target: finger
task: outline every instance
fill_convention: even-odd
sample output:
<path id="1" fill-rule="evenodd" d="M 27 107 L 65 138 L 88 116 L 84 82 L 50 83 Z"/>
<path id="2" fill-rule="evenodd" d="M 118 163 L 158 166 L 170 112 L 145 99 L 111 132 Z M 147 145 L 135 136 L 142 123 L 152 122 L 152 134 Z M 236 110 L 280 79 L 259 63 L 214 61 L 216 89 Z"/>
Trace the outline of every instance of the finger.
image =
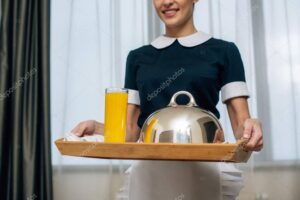
<path id="1" fill-rule="evenodd" d="M 261 151 L 263 147 L 263 143 L 262 142 L 258 142 L 260 143 L 254 146 L 255 147 L 250 146 L 250 147 L 245 145 L 244 148 L 244 150 L 249 151 Z"/>
<path id="2" fill-rule="evenodd" d="M 250 150 L 255 148 L 256 147 L 258 142 L 260 138 L 259 138 L 255 135 L 253 135 L 250 140 L 246 143 L 245 147 Z"/>
<path id="3" fill-rule="evenodd" d="M 248 150 L 253 150 L 257 147 L 262 146 L 263 142 L 262 136 L 260 132 L 261 131 L 255 131 L 257 132 L 253 132 L 252 135 L 252 136 L 245 146 Z"/>
<path id="4" fill-rule="evenodd" d="M 261 137 L 257 144 L 257 146 L 263 145 L 263 137 Z"/>
<path id="5" fill-rule="evenodd" d="M 72 133 L 80 137 L 81 136 L 83 136 L 86 128 L 87 127 L 83 126 L 84 125 L 80 123 L 80 124 L 71 131 Z"/>
<path id="6" fill-rule="evenodd" d="M 258 152 L 262 150 L 262 147 L 256 147 L 250 150 L 247 151 L 253 151 Z"/>
<path id="7" fill-rule="evenodd" d="M 78 131 L 79 127 L 79 125 L 78 125 L 70 131 L 72 132 L 70 133 L 76 133 Z"/>
<path id="8" fill-rule="evenodd" d="M 244 124 L 243 137 L 244 139 L 248 139 L 251 138 L 252 131 L 253 127 L 253 124 L 250 122 L 252 121 L 246 120 Z"/>
<path id="9" fill-rule="evenodd" d="M 246 151 L 261 151 L 261 150 L 263 147 L 263 145 L 259 146 L 251 147 L 244 146 L 243 150 L 244 149 Z"/>
<path id="10" fill-rule="evenodd" d="M 224 134 L 222 130 L 218 129 L 217 129 L 215 133 L 215 137 L 214 138 L 213 143 L 221 143 L 225 141 L 224 138 Z"/>
<path id="11" fill-rule="evenodd" d="M 253 131 L 252 136 L 248 142 L 247 141 L 246 147 L 251 148 L 255 148 L 259 142 L 262 136 L 259 134 L 255 132 L 254 133 Z"/>
<path id="12" fill-rule="evenodd" d="M 250 135 L 252 136 L 254 133 L 256 137 L 257 136 L 261 137 L 262 135 L 262 130 L 260 124 L 254 121 L 248 121 L 248 123 L 246 123 L 246 126 L 248 126 L 248 130 L 251 129 L 251 133 Z M 250 137 L 251 140 L 252 137 Z"/>
<path id="13" fill-rule="evenodd" d="M 253 151 L 257 151 L 257 152 L 262 150 L 263 148 L 263 144 L 262 143 L 258 145 L 254 148 L 253 147 Z"/>

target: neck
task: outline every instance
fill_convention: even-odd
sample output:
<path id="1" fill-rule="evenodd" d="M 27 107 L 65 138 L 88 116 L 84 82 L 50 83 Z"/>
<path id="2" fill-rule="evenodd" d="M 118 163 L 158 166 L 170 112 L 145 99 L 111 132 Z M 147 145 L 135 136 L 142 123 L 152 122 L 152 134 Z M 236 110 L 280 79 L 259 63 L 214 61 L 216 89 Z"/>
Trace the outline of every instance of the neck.
<path id="1" fill-rule="evenodd" d="M 189 21 L 180 26 L 172 27 L 164 27 L 166 28 L 166 32 L 165 36 L 170 37 L 182 37 L 190 35 L 196 32 L 197 32 L 197 30 L 194 25 L 192 16 Z"/>

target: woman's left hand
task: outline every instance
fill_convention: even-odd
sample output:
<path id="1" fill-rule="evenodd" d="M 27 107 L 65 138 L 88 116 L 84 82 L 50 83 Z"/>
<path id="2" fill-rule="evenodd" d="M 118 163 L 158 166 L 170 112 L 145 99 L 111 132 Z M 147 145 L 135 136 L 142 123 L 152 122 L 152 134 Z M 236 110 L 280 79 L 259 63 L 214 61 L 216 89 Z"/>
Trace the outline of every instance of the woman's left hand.
<path id="1" fill-rule="evenodd" d="M 246 119 L 244 123 L 243 135 L 243 139 L 249 140 L 248 141 L 245 145 L 245 149 L 251 151 L 260 151 L 263 147 L 263 136 L 261 122 L 257 119 L 253 119 L 249 118 L 251 119 Z"/>

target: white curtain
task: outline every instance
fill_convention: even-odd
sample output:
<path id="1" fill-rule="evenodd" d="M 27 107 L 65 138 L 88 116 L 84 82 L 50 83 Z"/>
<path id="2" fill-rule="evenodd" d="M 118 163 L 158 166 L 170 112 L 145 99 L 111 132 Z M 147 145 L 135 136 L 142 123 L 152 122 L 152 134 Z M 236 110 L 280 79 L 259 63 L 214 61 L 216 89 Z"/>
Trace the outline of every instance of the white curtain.
<path id="1" fill-rule="evenodd" d="M 269 97 L 270 101 L 269 110 L 271 118 L 271 134 L 269 139 L 272 141 L 271 150 L 272 153 L 271 158 L 275 160 L 289 160 L 300 159 L 300 118 L 299 114 L 300 108 L 300 81 L 299 77 L 300 73 L 300 27 L 299 25 L 300 15 L 299 11 L 300 7 L 300 2 L 295 0 L 277 0 L 273 1 L 269 0 L 265 0 L 263 6 L 264 6 L 265 32 L 265 41 L 267 66 L 267 75 L 269 91 Z"/>
<path id="2" fill-rule="evenodd" d="M 113 190 L 115 184 L 113 176 L 114 166 L 119 165 L 119 171 L 121 176 L 125 169 L 122 165 L 131 163 L 130 162 L 114 160 L 108 160 L 68 157 L 62 157 L 53 143 L 56 139 L 64 137 L 65 133 L 70 131 L 76 124 L 83 120 L 94 119 L 101 122 L 104 122 L 104 96 L 105 88 L 110 87 L 122 87 L 124 81 L 125 63 L 127 55 L 130 50 L 146 44 L 160 32 L 160 25 L 154 15 L 151 2 L 146 0 L 128 0 L 124 1 L 120 0 L 53 0 L 51 3 L 51 109 L 52 131 L 52 159 L 55 171 L 63 177 L 68 173 L 68 166 L 83 165 L 95 166 L 95 169 L 102 167 L 103 171 L 97 173 L 105 173 L 99 181 L 99 185 L 91 185 L 86 179 L 82 180 L 74 180 L 83 186 L 79 188 L 85 191 L 91 190 L 89 187 L 98 188 L 102 181 L 104 186 L 100 190 L 99 199 L 105 199 L 109 200 L 114 198 L 115 194 Z M 71 188 L 59 182 L 62 187 L 70 189 L 62 189 L 63 192 L 76 194 L 77 187 Z M 59 188 L 55 191 L 61 191 Z M 57 196 L 61 197 L 62 193 Z"/>
<path id="3" fill-rule="evenodd" d="M 82 0 L 64 0 L 66 1 L 52 0 L 51 35 L 51 68 L 52 120 L 52 136 L 53 140 L 62 137 L 78 123 L 83 120 L 92 119 L 103 122 L 104 112 L 104 96 L 105 88 L 110 87 L 122 87 L 124 81 L 125 63 L 127 55 L 130 50 L 138 47 L 149 42 L 149 38 L 155 34 L 157 25 L 154 18 L 149 15 L 148 3 L 147 0 L 128 0 L 124 1 L 118 0 L 93 0 L 88 1 Z M 53 164 L 81 164 L 97 163 L 102 161 L 89 160 L 85 159 L 81 162 L 82 159 L 70 158 L 63 158 L 58 154 L 57 149 L 53 145 Z M 147 25 L 151 23 L 151 27 Z"/>
<path id="4" fill-rule="evenodd" d="M 113 86 L 123 87 L 126 56 L 130 50 L 148 43 L 163 32 L 162 24 L 158 22 L 151 0 L 63 0 L 53 0 L 51 7 L 51 70 L 52 136 L 53 141 L 64 136 L 66 132 L 70 131 L 78 122 L 89 119 L 94 119 L 103 122 L 104 112 L 104 89 Z M 249 102 L 252 117 L 259 117 L 263 122 L 265 145 L 264 151 L 254 154 L 249 164 L 250 166 L 263 161 L 299 160 L 300 156 L 299 116 L 300 88 L 300 55 L 300 28 L 298 24 L 300 19 L 300 2 L 296 0 L 225 0 L 201 0 L 197 3 L 194 16 L 197 29 L 211 34 L 215 37 L 235 42 L 239 48 L 244 62 L 247 82 L 251 95 Z M 67 158 L 60 156 L 54 144 L 52 148 L 53 164 L 57 166 L 68 165 L 104 165 L 110 173 L 114 164 L 122 166 L 122 161 L 110 161 L 97 159 Z M 221 114 L 221 120 L 229 141 L 234 142 L 232 131 L 225 106 L 220 103 L 218 107 Z M 107 176 L 107 182 L 112 177 Z"/>
<path id="5" fill-rule="evenodd" d="M 210 33 L 217 38 L 233 41 L 237 44 L 241 53 L 245 67 L 246 78 L 251 95 L 249 102 L 252 117 L 259 117 L 262 121 L 264 130 L 265 146 L 264 151 L 255 155 L 261 161 L 300 160 L 300 130 L 298 126 L 300 123 L 299 113 L 300 91 L 300 83 L 299 79 L 300 71 L 300 29 L 299 25 L 300 15 L 299 11 L 300 7 L 300 2 L 295 0 L 266 0 L 262 1 L 256 0 L 230 0 L 226 1 L 216 0 L 199 1 L 196 8 L 195 19 L 198 28 Z M 218 104 L 221 111 L 221 119 L 229 139 L 233 140 L 230 126 L 226 112 L 225 106 Z"/>

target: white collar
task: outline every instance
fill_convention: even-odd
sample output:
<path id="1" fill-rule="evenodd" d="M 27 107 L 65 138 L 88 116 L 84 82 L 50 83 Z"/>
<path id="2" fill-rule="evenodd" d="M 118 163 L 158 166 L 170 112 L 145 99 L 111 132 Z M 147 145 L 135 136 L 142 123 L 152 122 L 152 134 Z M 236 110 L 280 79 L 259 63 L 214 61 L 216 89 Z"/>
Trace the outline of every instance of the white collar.
<path id="1" fill-rule="evenodd" d="M 185 47 L 193 47 L 203 43 L 213 37 L 208 34 L 199 31 L 197 32 L 187 36 L 177 38 L 164 36 L 164 35 L 157 38 L 152 42 L 151 41 L 151 45 L 158 49 L 161 49 L 169 46 L 177 39 L 180 44 Z"/>

